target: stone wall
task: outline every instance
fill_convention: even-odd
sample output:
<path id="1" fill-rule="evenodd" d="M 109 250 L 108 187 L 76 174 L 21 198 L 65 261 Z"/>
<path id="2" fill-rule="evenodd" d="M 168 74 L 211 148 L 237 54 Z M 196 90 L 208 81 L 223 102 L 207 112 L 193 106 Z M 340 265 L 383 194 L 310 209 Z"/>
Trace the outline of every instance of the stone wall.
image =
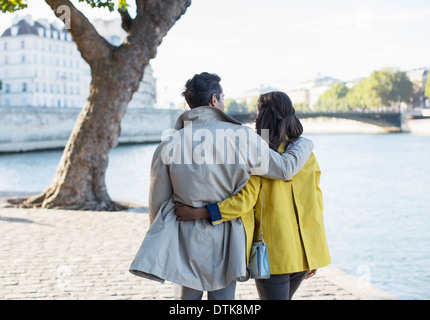
<path id="1" fill-rule="evenodd" d="M 79 115 L 80 109 L 68 108 L 63 109 L 55 108 L 34 108 L 0 107 L 0 152 L 14 152 L 60 148 L 64 147 Z M 178 117 L 185 110 L 147 109 L 130 109 L 127 110 L 122 122 L 121 129 L 120 143 L 130 143 L 159 142 L 163 130 L 173 128 Z"/>

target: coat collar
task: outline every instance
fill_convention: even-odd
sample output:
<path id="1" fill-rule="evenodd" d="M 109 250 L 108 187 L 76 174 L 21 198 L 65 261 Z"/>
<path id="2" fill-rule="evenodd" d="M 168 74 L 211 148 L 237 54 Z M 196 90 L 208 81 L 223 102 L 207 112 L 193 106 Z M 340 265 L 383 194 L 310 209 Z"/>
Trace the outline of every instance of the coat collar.
<path id="1" fill-rule="evenodd" d="M 202 106 L 190 110 L 183 113 L 178 119 L 176 123 L 175 128 L 177 130 L 184 128 L 185 121 L 191 121 L 206 122 L 219 121 L 230 122 L 236 124 L 241 125 L 241 123 L 217 108 L 209 106 Z"/>

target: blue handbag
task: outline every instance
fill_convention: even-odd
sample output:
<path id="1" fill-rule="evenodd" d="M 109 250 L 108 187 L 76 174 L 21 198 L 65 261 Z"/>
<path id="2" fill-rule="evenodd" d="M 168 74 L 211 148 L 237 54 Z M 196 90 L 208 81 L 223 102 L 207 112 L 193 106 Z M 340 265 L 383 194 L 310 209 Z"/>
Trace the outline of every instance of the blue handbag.
<path id="1" fill-rule="evenodd" d="M 265 241 L 258 241 L 252 243 L 251 251 L 249 260 L 248 269 L 250 273 L 251 278 L 256 279 L 266 279 L 270 278 L 270 269 L 269 265 L 267 247 Z"/>
<path id="2" fill-rule="evenodd" d="M 262 224 L 263 220 L 262 218 L 263 212 L 263 187 L 261 184 L 261 210 L 260 229 L 260 233 L 259 235 L 260 241 L 254 241 L 252 244 L 249 260 L 248 269 L 251 278 L 256 279 L 266 279 L 270 278 L 270 268 L 269 263 L 267 246 L 263 238 Z"/>

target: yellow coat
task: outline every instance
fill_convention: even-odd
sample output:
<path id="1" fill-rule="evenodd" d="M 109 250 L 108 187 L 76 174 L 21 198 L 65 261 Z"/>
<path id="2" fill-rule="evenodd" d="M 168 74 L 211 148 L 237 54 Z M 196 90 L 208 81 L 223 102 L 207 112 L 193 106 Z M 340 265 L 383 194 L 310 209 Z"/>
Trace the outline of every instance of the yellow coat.
<path id="1" fill-rule="evenodd" d="M 323 218 L 323 202 L 322 193 L 319 187 L 321 170 L 313 153 L 300 172 L 287 182 L 252 176 L 243 189 L 234 196 L 218 203 L 223 221 L 227 221 L 240 217 L 243 222 L 247 238 L 247 244 L 248 260 L 252 241 L 257 241 L 260 229 L 261 203 L 262 198 L 263 218 L 263 236 L 268 248 L 270 270 L 272 274 L 278 274 L 291 273 L 320 268 L 331 263 L 326 237 Z"/>

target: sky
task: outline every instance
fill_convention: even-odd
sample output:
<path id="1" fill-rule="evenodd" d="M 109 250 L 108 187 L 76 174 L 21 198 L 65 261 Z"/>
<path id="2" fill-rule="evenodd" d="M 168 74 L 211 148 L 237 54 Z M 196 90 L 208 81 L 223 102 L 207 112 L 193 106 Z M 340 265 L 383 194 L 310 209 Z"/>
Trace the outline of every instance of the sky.
<path id="1" fill-rule="evenodd" d="M 151 63 L 157 82 L 158 105 L 173 101 L 176 105 L 184 101 L 181 95 L 185 82 L 195 74 L 206 71 L 220 75 L 226 98 L 238 98 L 246 92 L 264 86 L 270 86 L 286 92 L 296 87 L 302 82 L 315 78 L 319 75 L 333 77 L 343 81 L 349 81 L 369 76 L 373 71 L 388 67 L 406 71 L 422 67 L 430 68 L 430 0 L 364 0 L 360 1 L 318 0 L 193 0 L 187 11 L 166 35 Z M 22 15 L 31 14 L 35 19 L 46 18 L 56 22 L 56 18 L 43 0 L 29 0 L 29 8 L 16 14 Z M 111 13 L 105 9 L 92 9 L 86 5 L 73 1 L 82 12 L 91 20 L 98 18 L 111 19 L 120 17 L 117 12 Z M 10 26 L 14 14 L 0 14 L 0 32 Z M 134 1 L 130 0 L 130 11 L 134 9 Z"/>

